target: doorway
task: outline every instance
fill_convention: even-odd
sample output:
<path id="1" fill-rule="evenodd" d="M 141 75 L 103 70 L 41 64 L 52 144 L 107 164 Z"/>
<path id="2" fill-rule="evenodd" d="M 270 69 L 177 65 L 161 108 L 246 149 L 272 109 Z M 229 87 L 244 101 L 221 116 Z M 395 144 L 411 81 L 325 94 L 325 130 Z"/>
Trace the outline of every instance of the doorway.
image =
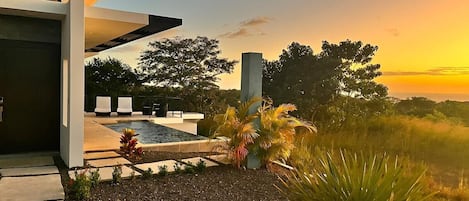
<path id="1" fill-rule="evenodd" d="M 42 151 L 58 151 L 60 143 L 60 52 L 60 44 L 17 40 L 8 40 L 0 39 L 0 94 L 4 99 L 3 116 L 3 120 L 0 124 L 0 154 Z"/>

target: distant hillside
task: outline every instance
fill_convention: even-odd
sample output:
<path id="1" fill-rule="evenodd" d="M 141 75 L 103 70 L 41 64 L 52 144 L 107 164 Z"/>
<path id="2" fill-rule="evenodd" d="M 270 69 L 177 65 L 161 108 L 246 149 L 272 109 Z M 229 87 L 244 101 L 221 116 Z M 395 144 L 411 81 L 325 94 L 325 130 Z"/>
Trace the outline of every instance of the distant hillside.
<path id="1" fill-rule="evenodd" d="M 469 101 L 469 94 L 465 94 L 447 93 L 417 93 L 419 92 L 413 93 L 393 93 L 391 90 L 388 95 L 399 99 L 405 99 L 413 97 L 426 97 L 431 100 L 438 102 L 440 102 L 448 100 L 465 102 Z"/>

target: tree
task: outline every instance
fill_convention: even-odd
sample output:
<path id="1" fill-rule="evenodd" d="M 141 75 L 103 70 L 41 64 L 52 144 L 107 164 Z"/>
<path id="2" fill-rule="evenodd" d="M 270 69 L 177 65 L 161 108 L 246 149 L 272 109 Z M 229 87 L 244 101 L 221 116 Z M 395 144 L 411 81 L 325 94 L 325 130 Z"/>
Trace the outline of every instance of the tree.
<path id="1" fill-rule="evenodd" d="M 469 102 L 464 102 L 452 101 L 446 100 L 446 101 L 438 103 L 437 102 L 436 109 L 436 110 L 442 113 L 453 121 L 456 122 L 461 121 L 465 126 L 469 127 Z"/>
<path id="2" fill-rule="evenodd" d="M 215 82 L 219 79 L 217 76 L 223 73 L 231 73 L 237 61 L 231 61 L 227 59 L 218 57 L 221 52 L 219 49 L 217 40 L 199 36 L 194 39 L 189 38 L 185 39 L 180 38 L 166 39 L 149 43 L 149 49 L 144 51 L 140 56 L 139 68 L 145 72 L 147 81 L 158 85 L 167 87 L 190 88 L 202 89 L 217 88 Z"/>
<path id="3" fill-rule="evenodd" d="M 134 87 L 141 85 L 143 81 L 140 77 L 139 73 L 126 64 L 115 58 L 108 57 L 108 58 L 103 60 L 99 58 L 95 58 L 85 65 L 85 89 L 86 101 L 85 107 L 88 111 L 92 111 L 94 108 L 94 99 L 96 95 L 109 95 L 115 97 L 119 95 L 128 95 Z"/>
<path id="4" fill-rule="evenodd" d="M 366 100 L 379 99 L 387 96 L 387 88 L 383 85 L 374 82 L 373 79 L 381 75 L 379 64 L 370 64 L 371 60 L 378 48 L 369 44 L 363 45 L 361 41 L 354 42 L 347 40 L 336 44 L 331 44 L 327 41 L 323 41 L 322 50 L 319 54 L 314 54 L 311 47 L 294 42 L 279 56 L 279 60 L 271 61 L 264 61 L 264 66 L 263 91 L 264 95 L 272 98 L 276 103 L 281 102 L 290 102 L 298 106 L 300 113 L 297 113 L 304 118 L 311 119 L 315 119 L 316 113 L 320 108 L 332 103 L 339 97 L 344 96 Z"/>
<path id="5" fill-rule="evenodd" d="M 398 113 L 408 115 L 420 117 L 423 117 L 429 114 L 433 114 L 437 104 L 436 102 L 429 99 L 425 97 L 413 97 L 409 99 L 402 100 L 395 105 L 395 107 Z"/>

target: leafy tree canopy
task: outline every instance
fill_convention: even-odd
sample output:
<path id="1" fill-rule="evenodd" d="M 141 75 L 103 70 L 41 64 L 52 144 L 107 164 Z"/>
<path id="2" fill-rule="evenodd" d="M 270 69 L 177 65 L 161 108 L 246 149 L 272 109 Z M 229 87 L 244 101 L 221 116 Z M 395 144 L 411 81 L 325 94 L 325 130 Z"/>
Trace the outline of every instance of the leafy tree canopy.
<path id="1" fill-rule="evenodd" d="M 413 97 L 409 99 L 402 100 L 395 105 L 396 111 L 401 114 L 410 115 L 419 117 L 423 117 L 428 114 L 432 114 L 434 111 L 437 104 L 436 102 L 429 99 L 425 97 Z"/>
<path id="2" fill-rule="evenodd" d="M 376 83 L 373 79 L 381 75 L 379 64 L 372 64 L 370 63 L 378 47 L 367 44 L 365 45 L 360 41 L 354 41 L 347 40 L 336 44 L 332 44 L 326 41 L 323 41 L 322 50 L 319 54 L 314 54 L 312 48 L 295 42 L 288 46 L 287 50 L 283 50 L 278 60 L 270 61 L 264 61 L 263 94 L 270 97 L 278 103 L 289 102 L 296 104 L 303 117 L 314 118 L 314 112 L 319 106 L 331 103 L 339 96 L 345 96 L 367 100 L 383 98 L 387 96 L 387 88 L 383 85 Z"/>
<path id="3" fill-rule="evenodd" d="M 233 61 L 223 58 L 219 58 L 220 51 L 217 40 L 199 36 L 193 39 L 192 38 L 182 39 L 184 38 L 165 39 L 161 41 L 149 42 L 149 49 L 143 52 L 140 56 L 139 66 L 146 74 L 147 81 L 164 87 L 197 88 L 213 88 L 218 86 L 214 83 L 218 80 L 217 76 L 223 73 L 231 73 L 237 61 Z"/>
<path id="4" fill-rule="evenodd" d="M 141 85 L 143 81 L 140 77 L 139 73 L 133 69 L 128 65 L 115 58 L 109 57 L 105 59 L 95 58 L 91 61 L 86 63 L 85 68 L 85 93 L 87 98 L 85 107 L 86 106 L 87 110 L 91 110 L 94 109 L 94 103 L 96 95 L 109 95 L 113 96 L 122 95 L 128 95 L 132 91 L 134 87 Z"/>
<path id="5" fill-rule="evenodd" d="M 124 90 L 130 87 L 138 85 L 142 83 L 137 72 L 128 65 L 115 58 L 108 57 L 108 58 L 103 60 L 99 58 L 95 58 L 90 62 L 85 65 L 85 73 L 86 85 L 102 93 L 109 93 L 116 89 L 119 90 L 119 89 Z"/>

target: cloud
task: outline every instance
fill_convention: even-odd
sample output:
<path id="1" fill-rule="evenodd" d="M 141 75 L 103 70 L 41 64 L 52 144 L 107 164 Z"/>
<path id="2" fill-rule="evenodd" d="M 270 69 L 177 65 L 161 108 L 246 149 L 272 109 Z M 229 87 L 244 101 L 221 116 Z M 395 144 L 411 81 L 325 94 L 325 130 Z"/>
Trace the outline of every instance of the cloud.
<path id="1" fill-rule="evenodd" d="M 232 39 L 234 38 L 250 36 L 257 35 L 261 36 L 266 35 L 266 33 L 259 30 L 257 27 L 268 23 L 272 21 L 272 19 L 268 17 L 262 16 L 258 16 L 260 17 L 257 17 L 240 22 L 237 29 L 234 31 L 230 31 L 219 35 L 219 37 L 224 38 L 228 38 Z"/>
<path id="2" fill-rule="evenodd" d="M 386 29 L 384 30 L 392 35 L 392 36 L 397 37 L 400 35 L 400 31 L 398 29 L 394 28 L 388 28 L 390 29 Z"/>
<path id="3" fill-rule="evenodd" d="M 240 37 L 247 36 L 251 35 L 247 29 L 246 28 L 242 28 L 238 30 L 233 32 L 228 32 L 220 35 L 219 37 L 226 38 L 235 38 Z"/>
<path id="4" fill-rule="evenodd" d="M 243 27 L 256 26 L 269 23 L 271 20 L 271 18 L 263 16 L 259 16 L 261 17 L 257 17 L 241 22 L 241 26 Z"/>
<path id="5" fill-rule="evenodd" d="M 432 68 L 425 71 L 387 71 L 383 72 L 383 76 L 406 76 L 427 75 L 437 76 L 446 75 L 469 75 L 469 67 L 435 67 L 437 68 Z"/>

